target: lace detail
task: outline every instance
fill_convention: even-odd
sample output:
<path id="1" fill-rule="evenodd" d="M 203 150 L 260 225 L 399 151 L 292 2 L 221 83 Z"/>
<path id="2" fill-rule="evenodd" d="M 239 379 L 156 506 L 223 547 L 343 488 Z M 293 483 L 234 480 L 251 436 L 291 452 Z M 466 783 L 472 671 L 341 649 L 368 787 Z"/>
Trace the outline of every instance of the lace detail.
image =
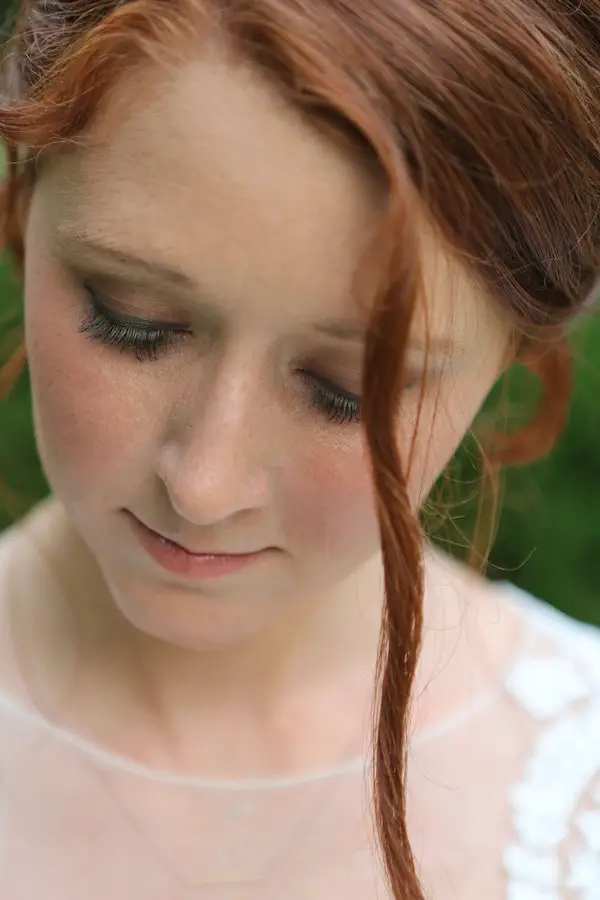
<path id="1" fill-rule="evenodd" d="M 520 661 L 508 675 L 507 688 L 519 705 L 542 724 L 521 779 L 510 791 L 510 800 L 514 839 L 505 849 L 503 859 L 507 880 L 506 900 L 600 900 L 600 691 L 600 639 L 597 630 L 570 621 L 559 613 L 541 608 L 535 613 L 542 630 L 554 646 L 544 652 Z"/>

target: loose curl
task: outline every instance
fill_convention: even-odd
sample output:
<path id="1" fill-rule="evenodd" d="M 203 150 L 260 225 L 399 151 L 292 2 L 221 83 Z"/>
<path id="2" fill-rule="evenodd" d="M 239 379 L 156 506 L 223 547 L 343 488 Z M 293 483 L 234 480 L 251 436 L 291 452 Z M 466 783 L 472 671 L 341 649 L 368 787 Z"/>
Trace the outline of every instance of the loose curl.
<path id="1" fill-rule="evenodd" d="M 424 212 L 447 249 L 477 277 L 483 288 L 514 323 L 521 359 L 537 371 L 546 391 L 534 420 L 518 435 L 497 435 L 486 449 L 488 466 L 527 460 L 550 448 L 563 426 L 570 390 L 570 358 L 564 337 L 566 324 L 591 297 L 600 264 L 600 65 L 600 0 L 447 0 L 442 4 L 413 0 L 23 0 L 4 59 L 4 95 L 0 103 L 0 135 L 7 149 L 9 167 L 0 204 L 5 241 L 19 271 L 25 258 L 21 216 L 45 153 L 60 152 L 60 144 L 79 140 L 122 77 L 136 65 L 181 57 L 182 41 L 198 48 L 204 34 L 217 33 L 231 52 L 252 62 L 320 126 L 355 143 L 386 180 L 388 201 L 379 233 L 361 271 L 372 309 L 365 351 L 364 420 L 376 493 L 385 571 L 385 602 L 377 684 L 374 797 L 379 840 L 393 897 L 397 900 L 423 900 L 407 832 L 405 809 L 405 769 L 411 689 L 421 638 L 423 585 L 420 528 L 409 506 L 406 485 L 408 462 L 399 458 L 396 435 L 407 336 L 421 288 L 422 267 L 414 222 Z M 7 391 L 26 359 L 22 343 L 0 377 L 0 387 Z"/>

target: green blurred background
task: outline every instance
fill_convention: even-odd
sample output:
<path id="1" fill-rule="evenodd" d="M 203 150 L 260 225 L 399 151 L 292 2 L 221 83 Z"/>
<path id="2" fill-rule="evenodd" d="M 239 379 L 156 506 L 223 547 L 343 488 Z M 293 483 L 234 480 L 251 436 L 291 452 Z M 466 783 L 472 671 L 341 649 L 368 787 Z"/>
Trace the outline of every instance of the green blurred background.
<path id="1" fill-rule="evenodd" d="M 578 618 L 600 624 L 600 599 L 596 590 L 600 577 L 600 382 L 600 318 L 592 312 L 573 330 L 572 343 L 576 361 L 575 388 L 569 421 L 562 438 L 552 454 L 535 464 L 505 472 L 498 531 L 490 558 L 489 576 L 507 579 Z M 26 371 L 11 395 L 0 403 L 0 479 L 18 499 L 20 513 L 46 494 L 47 487 L 36 452 L 32 428 L 29 384 Z M 478 491 L 478 478 L 474 440 L 466 439 L 451 467 L 451 490 L 444 493 L 444 526 L 434 520 L 433 531 L 448 550 L 454 548 L 460 556 L 473 530 Z M 0 260 L 0 345 L 22 318 L 21 291 L 11 276 L 7 260 Z M 509 373 L 506 393 L 496 389 L 488 407 L 495 407 L 500 393 L 509 394 L 502 402 L 520 417 L 536 403 L 535 386 L 525 374 L 515 369 Z M 10 516 L 0 508 L 0 531 L 10 523 Z M 11 3 L 0 0 L 0 19 L 4 19 Z"/>

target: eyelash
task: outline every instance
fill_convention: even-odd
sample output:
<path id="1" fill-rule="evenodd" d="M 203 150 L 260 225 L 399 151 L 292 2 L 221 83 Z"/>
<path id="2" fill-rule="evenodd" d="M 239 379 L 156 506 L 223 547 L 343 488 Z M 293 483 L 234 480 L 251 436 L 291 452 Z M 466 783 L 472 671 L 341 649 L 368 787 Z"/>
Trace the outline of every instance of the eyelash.
<path id="1" fill-rule="evenodd" d="M 110 346 L 119 347 L 123 353 L 132 352 L 140 362 L 157 360 L 160 352 L 167 352 L 177 339 L 189 334 L 188 330 L 161 326 L 150 323 L 145 324 L 128 322 L 120 322 L 105 309 L 95 292 L 88 288 L 84 288 L 89 304 L 89 309 L 79 328 L 80 333 L 85 333 L 88 338 Z"/>
<path id="2" fill-rule="evenodd" d="M 325 415 L 330 422 L 337 424 L 358 424 L 360 420 L 360 398 L 356 395 L 342 391 L 331 383 L 307 372 L 303 372 L 304 377 L 311 382 L 310 387 L 312 394 L 312 405 Z"/>
<path id="3" fill-rule="evenodd" d="M 133 353 L 138 361 L 155 361 L 161 353 L 166 353 L 173 344 L 190 333 L 187 329 L 162 326 L 149 322 L 145 324 L 128 322 L 120 322 L 103 306 L 96 293 L 89 288 L 83 287 L 88 299 L 89 309 L 79 328 L 79 332 L 85 334 L 89 340 L 98 341 L 106 345 L 120 348 L 122 353 Z M 309 386 L 312 405 L 331 422 L 339 425 L 360 423 L 360 399 L 357 395 L 342 391 L 331 382 L 315 375 L 309 371 L 301 370 L 301 374 Z"/>

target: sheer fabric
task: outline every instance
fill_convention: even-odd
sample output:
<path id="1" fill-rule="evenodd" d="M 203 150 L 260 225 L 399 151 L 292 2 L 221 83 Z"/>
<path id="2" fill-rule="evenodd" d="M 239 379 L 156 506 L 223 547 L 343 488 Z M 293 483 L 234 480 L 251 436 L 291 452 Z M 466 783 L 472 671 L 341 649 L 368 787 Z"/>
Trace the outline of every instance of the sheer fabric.
<path id="1" fill-rule="evenodd" d="M 116 755 L 47 720 L 23 698 L 7 690 L 0 695 L 0 897 L 4 900 L 223 900 L 385 900 L 386 888 L 377 854 L 370 812 L 369 759 L 344 760 L 336 768 L 287 779 L 223 782 L 160 773 Z M 432 900 L 600 900 L 600 632 L 571 620 L 508 585 L 501 589 L 502 602 L 518 611 L 523 636 L 498 688 L 436 731 L 417 735 L 411 745 L 409 775 L 409 825 L 424 884 Z M 19 534 L 19 525 L 0 538 L 0 590 L 5 589 L 1 574 Z"/>

